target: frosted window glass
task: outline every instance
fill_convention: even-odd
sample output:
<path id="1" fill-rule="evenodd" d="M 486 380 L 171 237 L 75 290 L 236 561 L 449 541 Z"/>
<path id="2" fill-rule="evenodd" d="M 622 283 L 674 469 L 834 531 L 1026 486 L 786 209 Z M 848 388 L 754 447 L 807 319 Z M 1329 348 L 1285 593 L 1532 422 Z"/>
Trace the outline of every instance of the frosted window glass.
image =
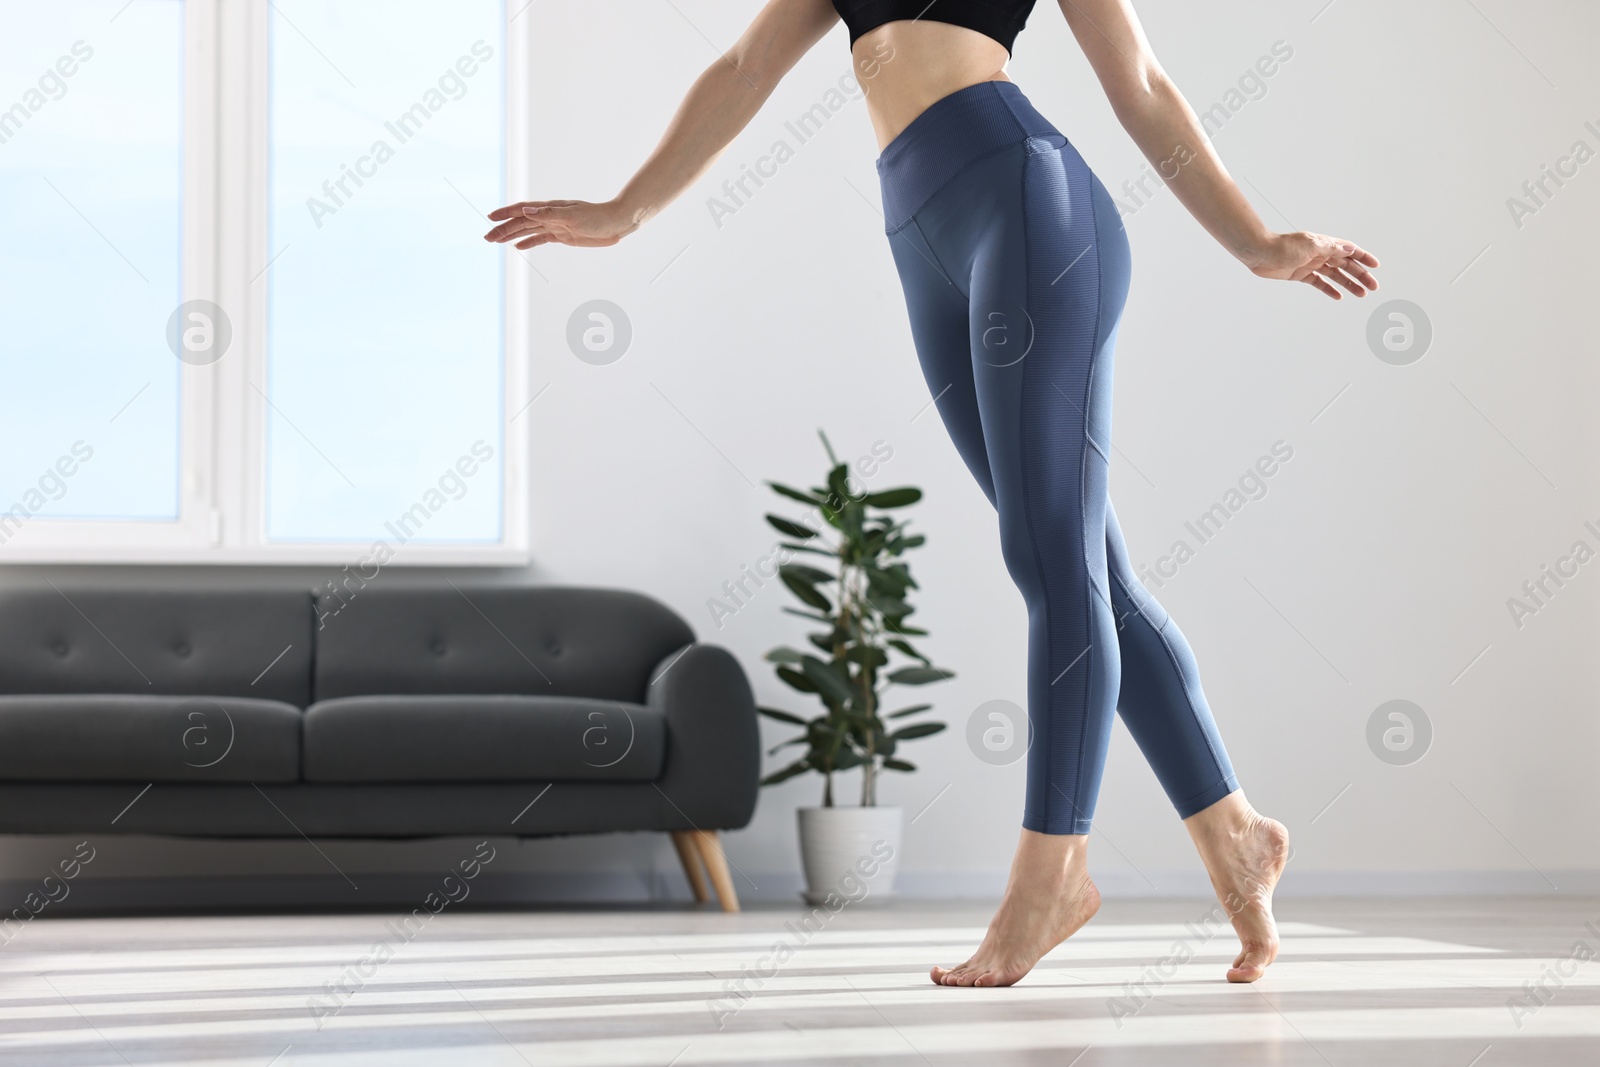
<path id="1" fill-rule="evenodd" d="M 499 1 L 275 0 L 270 18 L 270 194 L 268 319 L 266 525 L 270 540 L 369 541 L 403 531 L 406 539 L 440 542 L 495 542 L 502 531 L 503 250 L 481 240 L 485 212 L 503 203 L 504 14 Z"/>
<path id="2" fill-rule="evenodd" d="M 183 4 L 177 0 L 37 3 L 0 0 L 0 384 L 0 545 L 30 518 L 174 520 L 179 498 L 181 364 L 166 344 L 166 323 L 181 299 Z"/>

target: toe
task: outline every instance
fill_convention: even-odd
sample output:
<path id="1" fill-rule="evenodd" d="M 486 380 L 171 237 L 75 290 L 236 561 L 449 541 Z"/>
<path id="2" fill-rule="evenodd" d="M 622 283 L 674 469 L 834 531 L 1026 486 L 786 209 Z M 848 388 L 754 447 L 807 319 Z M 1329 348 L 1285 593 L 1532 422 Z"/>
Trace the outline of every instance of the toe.
<path id="1" fill-rule="evenodd" d="M 990 970 L 980 976 L 977 984 L 989 987 L 1008 987 L 1015 984 L 1028 974 L 1031 968 L 1012 965 L 1013 966 L 1000 967 Z"/>
<path id="2" fill-rule="evenodd" d="M 1261 968 L 1253 966 L 1246 966 L 1234 965 L 1227 973 L 1227 980 L 1231 983 L 1252 983 L 1259 979 L 1265 972 Z"/>
<path id="3" fill-rule="evenodd" d="M 1249 983 L 1258 980 L 1263 974 L 1275 955 L 1272 945 L 1247 944 L 1242 950 L 1227 973 L 1228 981 L 1238 983 Z"/>

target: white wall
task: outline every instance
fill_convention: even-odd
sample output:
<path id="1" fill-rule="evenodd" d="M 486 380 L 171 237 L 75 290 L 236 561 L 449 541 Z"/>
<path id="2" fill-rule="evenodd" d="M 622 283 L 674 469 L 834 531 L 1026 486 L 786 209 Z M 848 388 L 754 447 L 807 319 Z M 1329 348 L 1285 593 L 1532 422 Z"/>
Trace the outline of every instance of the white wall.
<path id="1" fill-rule="evenodd" d="M 1151 564 L 1278 439 L 1295 456 L 1158 594 L 1196 648 L 1209 698 L 1250 799 L 1291 826 L 1297 853 L 1285 890 L 1592 887 L 1599 866 L 1594 657 L 1600 562 L 1588 565 L 1518 629 L 1506 601 L 1579 538 L 1600 549 L 1595 430 L 1595 261 L 1590 244 L 1600 218 L 1600 162 L 1589 163 L 1519 228 L 1506 200 L 1581 139 L 1600 152 L 1600 82 L 1591 58 L 1600 12 L 1580 2 L 1305 0 L 1202 5 L 1151 0 L 1138 5 L 1159 56 L 1199 111 L 1218 101 L 1279 40 L 1294 54 L 1215 137 L 1226 163 L 1272 226 L 1323 230 L 1360 241 L 1384 260 L 1378 296 L 1332 303 L 1306 287 L 1256 280 L 1215 245 L 1164 191 L 1127 219 L 1136 269 L 1118 352 L 1112 492 L 1136 564 Z M 631 586 L 661 597 L 746 663 L 762 701 L 799 706 L 759 657 L 802 633 L 775 582 L 717 631 L 705 603 L 775 541 L 760 515 L 778 503 L 761 480 L 811 482 L 823 465 L 817 426 L 851 457 L 884 440 L 895 450 L 880 479 L 926 489 L 915 519 L 931 540 L 915 561 L 926 646 L 960 678 L 930 691 L 952 730 L 906 749 L 922 771 L 888 778 L 882 799 L 928 812 L 910 829 L 903 856 L 908 891 L 967 893 L 999 889 L 1021 814 L 1022 764 L 994 769 L 968 752 L 963 725 L 986 699 L 1024 700 L 1025 615 L 1000 558 L 994 515 L 929 409 L 882 225 L 871 129 L 862 103 L 852 101 L 735 215 L 715 225 L 705 200 L 761 154 L 850 67 L 842 26 L 805 59 L 701 184 L 645 229 L 611 250 L 536 249 L 534 381 L 549 390 L 533 405 L 536 567 L 499 578 Z M 540 0 L 519 17 L 537 20 L 544 50 L 529 197 L 607 198 L 646 155 L 692 79 L 735 39 L 755 3 Z M 1107 885 L 1129 892 L 1197 890 L 1205 884 L 1180 823 L 1119 725 L 1099 805 L 1093 864 Z M 1142 169 L 1052 3 L 1044 2 L 1019 40 L 1010 74 L 1115 191 Z M 326 870 L 304 843 L 256 844 L 109 842 L 100 874 Z M 819 782 L 804 778 L 765 791 L 755 821 L 727 846 L 738 867 L 787 891 L 797 863 L 793 808 L 817 800 Z M 629 837 L 525 847 L 515 861 L 530 868 L 670 869 L 662 842 Z M 636 330 L 632 350 L 610 367 L 583 364 L 564 347 L 566 317 L 578 303 L 599 296 L 623 306 Z M 1423 706 L 1436 730 L 1431 752 L 1413 766 L 1387 766 L 1367 749 L 1366 721 L 1378 704 L 1399 697 Z M 1421 304 L 1436 330 L 1432 350 L 1410 367 L 1380 363 L 1364 341 L 1372 308 L 1393 297 Z M 363 871 L 428 866 L 451 845 L 329 846 Z M 55 844 L 10 841 L 0 863 L 26 866 Z"/>

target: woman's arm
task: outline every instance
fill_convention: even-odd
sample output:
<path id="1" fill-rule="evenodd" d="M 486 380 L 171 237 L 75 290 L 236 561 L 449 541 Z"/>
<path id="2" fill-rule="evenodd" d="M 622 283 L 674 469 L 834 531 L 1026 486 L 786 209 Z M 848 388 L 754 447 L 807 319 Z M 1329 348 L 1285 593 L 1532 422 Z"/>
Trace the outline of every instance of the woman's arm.
<path id="1" fill-rule="evenodd" d="M 1336 300 L 1342 296 L 1329 280 L 1359 297 L 1379 286 L 1368 268 L 1379 266 L 1377 258 L 1352 242 L 1309 232 L 1280 234 L 1268 229 L 1229 175 L 1189 104 L 1158 64 L 1129 0 L 1058 0 L 1064 16 L 1103 87 L 1119 121 L 1185 207 L 1219 243 L 1260 277 L 1306 282 Z"/>
<path id="2" fill-rule="evenodd" d="M 750 122 L 776 86 L 802 56 L 838 22 L 838 15 L 830 0 L 769 0 L 733 48 L 704 71 L 688 92 L 654 152 L 612 200 L 601 203 L 567 200 L 530 201 L 509 205 L 490 212 L 489 218 L 500 223 L 484 239 L 498 243 L 513 241 L 523 249 L 551 242 L 587 247 L 612 245 L 662 210 L 706 172 L 730 142 Z"/>

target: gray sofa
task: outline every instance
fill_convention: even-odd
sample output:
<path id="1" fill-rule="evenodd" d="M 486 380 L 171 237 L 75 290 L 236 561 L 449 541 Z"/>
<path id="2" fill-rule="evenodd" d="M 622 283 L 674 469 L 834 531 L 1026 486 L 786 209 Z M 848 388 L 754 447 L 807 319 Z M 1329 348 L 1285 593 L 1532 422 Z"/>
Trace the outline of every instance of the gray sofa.
<path id="1" fill-rule="evenodd" d="M 211 837 L 404 838 L 452 835 L 540 836 L 628 830 L 670 832 L 698 900 L 708 899 L 702 863 L 726 910 L 738 909 L 716 831 L 744 827 L 753 813 L 761 763 L 755 706 L 746 675 L 726 649 L 698 643 L 684 619 L 652 598 L 624 590 L 554 586 L 474 588 L 447 584 L 437 588 L 366 588 L 318 602 L 311 592 L 279 589 L 131 590 L 53 586 L 0 591 L 0 834 L 146 834 Z"/>

